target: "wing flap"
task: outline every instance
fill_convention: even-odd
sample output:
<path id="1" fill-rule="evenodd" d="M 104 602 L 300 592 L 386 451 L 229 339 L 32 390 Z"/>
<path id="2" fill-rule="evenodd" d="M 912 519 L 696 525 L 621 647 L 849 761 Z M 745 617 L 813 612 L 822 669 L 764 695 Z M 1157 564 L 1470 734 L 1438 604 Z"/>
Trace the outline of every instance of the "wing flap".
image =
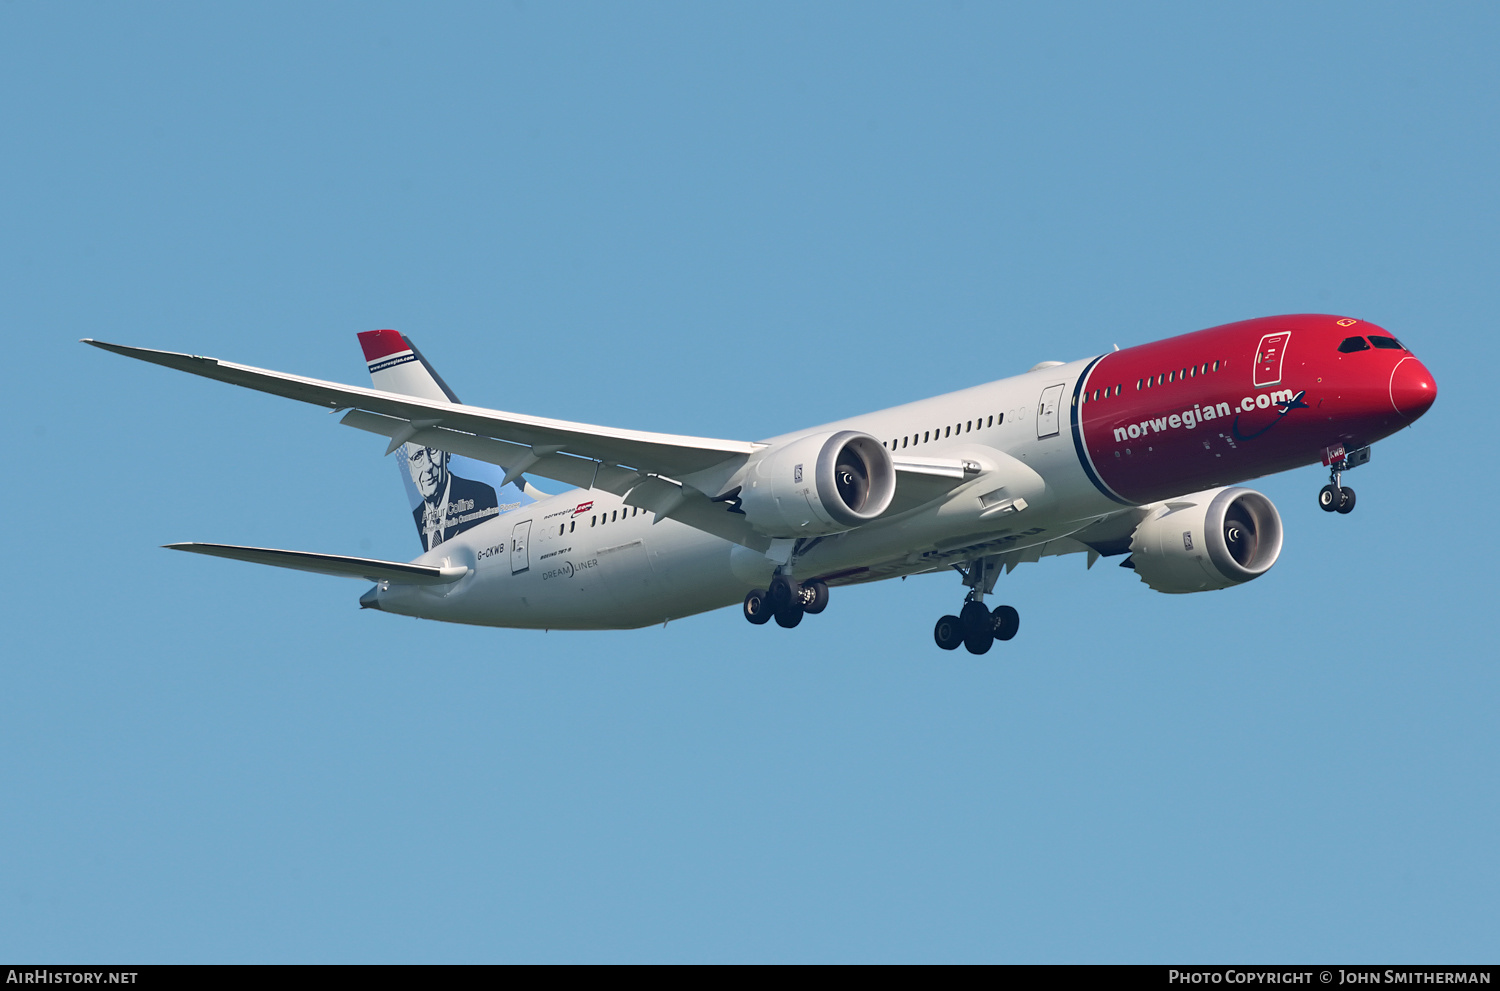
<path id="1" fill-rule="evenodd" d="M 887 517 L 899 515 L 942 498 L 967 481 L 976 477 L 981 469 L 978 463 L 967 459 L 908 458 L 892 458 L 897 474 L 896 491 L 890 508 L 885 512 Z"/>
<path id="2" fill-rule="evenodd" d="M 439 427 L 426 427 L 407 436 L 414 442 L 504 467 L 509 472 L 519 470 L 585 489 L 596 488 L 623 497 L 627 505 L 638 506 L 739 544 L 759 550 L 767 549 L 771 541 L 754 530 L 743 515 L 733 513 L 725 502 L 713 502 L 699 492 L 635 470 L 559 453 L 537 454 L 533 448 Z M 408 421 L 353 409 L 340 420 L 343 424 L 384 436 L 394 436 Z"/>
<path id="3" fill-rule="evenodd" d="M 188 542 L 164 545 L 170 549 L 315 573 L 397 584 L 420 585 L 448 584 L 459 580 L 470 572 L 467 566 L 431 566 L 318 553 L 222 544 Z"/>

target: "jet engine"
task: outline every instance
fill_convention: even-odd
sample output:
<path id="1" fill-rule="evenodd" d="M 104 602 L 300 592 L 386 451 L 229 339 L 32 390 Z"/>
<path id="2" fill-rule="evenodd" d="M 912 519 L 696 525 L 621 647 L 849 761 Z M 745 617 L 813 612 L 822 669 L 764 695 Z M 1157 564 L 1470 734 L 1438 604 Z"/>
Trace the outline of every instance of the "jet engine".
<path id="1" fill-rule="evenodd" d="M 1279 514 L 1268 498 L 1255 491 L 1237 486 L 1196 493 L 1157 505 L 1133 532 L 1128 563 L 1150 588 L 1171 594 L 1221 589 L 1249 581 L 1265 573 L 1278 560 L 1284 535 Z"/>
<path id="2" fill-rule="evenodd" d="M 875 437 L 858 431 L 839 431 L 800 438 L 768 449 L 746 465 L 740 476 L 740 507 L 754 528 L 771 537 L 796 537 L 828 534 L 847 530 L 877 518 L 888 508 L 895 494 L 896 474 L 890 455 Z"/>

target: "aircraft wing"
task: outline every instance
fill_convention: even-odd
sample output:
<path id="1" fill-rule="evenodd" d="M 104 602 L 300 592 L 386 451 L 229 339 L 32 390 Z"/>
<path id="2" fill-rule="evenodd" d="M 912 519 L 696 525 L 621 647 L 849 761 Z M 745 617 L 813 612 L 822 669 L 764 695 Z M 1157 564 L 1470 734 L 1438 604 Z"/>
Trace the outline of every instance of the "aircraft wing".
<path id="1" fill-rule="evenodd" d="M 761 446 L 749 442 L 680 436 L 590 425 L 434 401 L 309 378 L 200 356 L 127 346 L 85 339 L 92 346 L 163 366 L 332 409 L 350 409 L 394 418 L 420 430 L 435 427 L 508 442 L 517 457 L 525 457 L 527 447 L 539 454 L 565 454 L 588 460 L 591 471 L 594 461 L 630 466 L 644 473 L 680 476 L 711 468 L 736 455 L 748 455 Z M 522 469 L 552 478 L 538 466 Z M 416 435 L 414 429 L 401 443 Z"/>
<path id="2" fill-rule="evenodd" d="M 470 572 L 467 566 L 431 566 L 318 553 L 220 544 L 188 542 L 164 545 L 168 549 L 183 551 L 316 573 L 400 584 L 427 585 L 448 584 L 459 580 Z"/>
<path id="3" fill-rule="evenodd" d="M 84 339 L 84 343 L 112 352 L 189 373 L 347 413 L 340 422 L 390 438 L 387 454 L 409 441 L 505 467 L 507 484 L 527 472 L 582 488 L 599 488 L 621 496 L 628 503 L 757 550 L 766 551 L 771 542 L 724 502 L 714 501 L 721 484 L 764 444 L 612 428 L 512 413 L 335 383 L 206 357 Z M 967 476 L 965 462 L 909 458 L 898 461 L 898 501 L 892 508 L 900 513 L 944 494 Z"/>

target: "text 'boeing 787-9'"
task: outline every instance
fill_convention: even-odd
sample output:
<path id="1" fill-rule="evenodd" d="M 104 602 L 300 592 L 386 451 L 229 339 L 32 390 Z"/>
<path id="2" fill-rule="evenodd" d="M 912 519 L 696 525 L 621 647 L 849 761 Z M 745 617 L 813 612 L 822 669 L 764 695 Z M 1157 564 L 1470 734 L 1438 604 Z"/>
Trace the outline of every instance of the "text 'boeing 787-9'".
<path id="1" fill-rule="evenodd" d="M 94 346 L 172 368 L 345 412 L 342 423 L 389 438 L 387 454 L 396 453 L 423 552 L 410 562 L 205 543 L 172 544 L 171 548 L 376 582 L 359 600 L 363 607 L 437 620 L 504 627 L 571 629 L 634 628 L 742 602 L 748 621 L 791 627 L 825 609 L 831 587 L 953 568 L 969 590 L 960 611 L 936 623 L 937 645 L 982 653 L 1018 632 L 1017 610 L 983 605 L 1001 571 L 1055 554 L 1118 555 L 1151 588 L 1172 594 L 1222 589 L 1262 576 L 1276 561 L 1283 543 L 1281 518 L 1269 499 L 1237 482 L 1322 461 L 1331 479 L 1317 496 L 1324 511 L 1348 513 L 1356 500 L 1341 474 L 1369 460 L 1370 445 L 1417 420 L 1436 399 L 1434 378 L 1400 341 L 1372 323 L 1330 315 L 1290 315 L 1233 323 L 1068 363 L 1044 362 L 1022 375 L 760 441 L 721 440 L 595 426 L 464 406 L 411 343 L 392 329 L 358 334 L 375 388 L 358 388 L 191 355 L 86 341 Z M 548 496 L 530 478 L 552 479 L 571 488 Z"/>

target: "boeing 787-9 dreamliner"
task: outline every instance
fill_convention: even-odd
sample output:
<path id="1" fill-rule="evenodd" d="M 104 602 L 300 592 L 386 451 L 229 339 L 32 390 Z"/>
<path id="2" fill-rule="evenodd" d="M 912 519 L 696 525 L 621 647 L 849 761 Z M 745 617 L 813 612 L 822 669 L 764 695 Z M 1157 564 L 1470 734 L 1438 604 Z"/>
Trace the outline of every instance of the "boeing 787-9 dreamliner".
<path id="1" fill-rule="evenodd" d="M 141 360 L 339 411 L 344 424 L 388 438 L 407 492 L 422 552 L 410 562 L 209 543 L 168 544 L 181 550 L 375 582 L 358 601 L 371 610 L 498 628 L 630 629 L 740 603 L 748 622 L 790 628 L 827 607 L 831 588 L 921 573 L 955 571 L 967 589 L 961 608 L 935 623 L 937 646 L 981 654 L 1018 633 L 1019 615 L 1010 605 L 985 606 L 1000 573 L 1047 555 L 1119 556 L 1149 588 L 1175 594 L 1223 589 L 1263 576 L 1279 557 L 1283 536 L 1280 515 L 1267 497 L 1238 483 L 1320 461 L 1331 473 L 1317 497 L 1323 510 L 1348 514 L 1356 500 L 1341 475 L 1369 460 L 1371 444 L 1415 422 L 1436 400 L 1435 380 L 1403 343 L 1376 325 L 1337 315 L 1288 315 L 1230 324 L 1066 363 L 1045 361 L 1022 375 L 753 442 L 703 438 L 588 425 L 463 405 L 411 342 L 392 329 L 360 333 L 373 388 L 353 387 L 209 358 L 91 341 L 85 343 Z M 546 495 L 532 479 L 560 482 L 567 490 Z"/>

